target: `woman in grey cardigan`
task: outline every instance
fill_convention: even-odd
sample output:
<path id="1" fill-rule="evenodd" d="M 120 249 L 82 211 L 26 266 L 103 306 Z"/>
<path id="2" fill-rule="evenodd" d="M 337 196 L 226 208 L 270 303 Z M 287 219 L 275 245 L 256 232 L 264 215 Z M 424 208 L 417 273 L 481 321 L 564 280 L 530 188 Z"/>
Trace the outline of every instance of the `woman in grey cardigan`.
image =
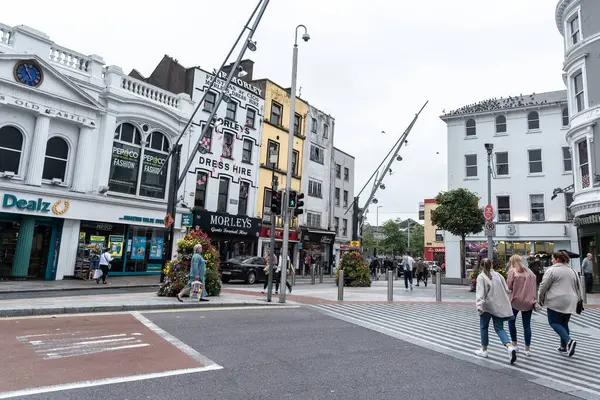
<path id="1" fill-rule="evenodd" d="M 572 314 L 576 312 L 578 302 L 581 298 L 578 275 L 568 266 L 569 259 L 568 255 L 563 252 L 554 252 L 552 260 L 553 266 L 546 271 L 540 286 L 538 296 L 540 306 L 547 306 L 547 315 L 549 324 L 559 336 L 561 341 L 558 351 L 562 354 L 571 357 L 574 355 L 577 343 L 570 338 L 569 321 Z"/>
<path id="2" fill-rule="evenodd" d="M 482 272 L 477 276 L 476 293 L 476 304 L 480 317 L 481 348 L 475 351 L 475 354 L 481 357 L 488 358 L 488 353 L 487 349 L 489 344 L 488 328 L 491 319 L 492 320 L 495 331 L 502 343 L 506 348 L 510 364 L 514 364 L 517 358 L 516 349 L 512 344 L 504 328 L 504 322 L 510 319 L 514 319 L 513 310 L 508 296 L 509 292 L 506 282 L 502 275 L 493 270 L 491 260 L 485 259 L 481 261 Z"/>

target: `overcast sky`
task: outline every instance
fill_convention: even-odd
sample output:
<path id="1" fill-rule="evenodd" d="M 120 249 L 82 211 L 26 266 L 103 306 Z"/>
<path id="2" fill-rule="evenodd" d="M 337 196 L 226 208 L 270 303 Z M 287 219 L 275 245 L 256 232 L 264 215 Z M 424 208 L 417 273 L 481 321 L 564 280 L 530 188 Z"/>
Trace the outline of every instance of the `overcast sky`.
<path id="1" fill-rule="evenodd" d="M 386 190 L 379 193 L 380 223 L 390 218 L 417 218 L 418 203 L 447 188 L 446 127 L 438 117 L 442 111 L 487 98 L 564 89 L 561 74 L 564 47 L 554 19 L 556 1 L 546 0 L 453 0 L 410 1 L 406 0 L 304 0 L 300 2 L 272 0 L 257 31 L 258 51 L 246 54 L 255 61 L 255 78 L 267 77 L 287 88 L 290 84 L 291 54 L 296 24 L 306 24 L 312 40 L 300 44 L 298 83 L 302 88 L 302 98 L 336 118 L 335 146 L 356 157 L 355 187 L 357 193 L 424 102 L 430 101 L 409 137 L 409 145 L 400 151 L 404 161 L 393 164 L 393 175 L 386 177 Z M 217 69 L 258 0 L 144 0 L 109 0 L 88 3 L 69 0 L 28 0 L 26 13 L 16 5 L 3 8 L 0 22 L 11 26 L 25 24 L 44 32 L 56 43 L 85 54 L 99 54 L 108 65 L 120 65 L 127 74 L 134 67 L 147 76 L 165 54 L 175 57 L 185 66 L 198 65 L 208 70 Z M 375 223 L 374 207 L 367 221 Z"/>

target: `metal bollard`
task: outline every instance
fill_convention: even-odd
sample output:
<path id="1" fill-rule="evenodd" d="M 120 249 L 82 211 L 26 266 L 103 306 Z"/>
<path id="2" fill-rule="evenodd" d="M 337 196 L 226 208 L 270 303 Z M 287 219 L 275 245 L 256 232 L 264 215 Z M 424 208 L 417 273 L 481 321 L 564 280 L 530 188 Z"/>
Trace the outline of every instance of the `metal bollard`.
<path id="1" fill-rule="evenodd" d="M 344 272 L 343 270 L 339 270 L 338 287 L 338 301 L 343 301 L 344 285 Z"/>
<path id="2" fill-rule="evenodd" d="M 315 268 L 313 263 L 310 267 L 311 269 L 311 285 L 315 285 L 316 281 L 315 280 Z"/>
<path id="3" fill-rule="evenodd" d="M 390 270 L 391 271 L 387 271 L 386 277 L 388 284 L 387 300 L 389 301 L 393 301 L 393 297 L 394 281 L 392 276 L 393 272 Z"/>
<path id="4" fill-rule="evenodd" d="M 441 279 L 442 275 L 441 273 L 441 269 L 438 268 L 436 271 L 436 302 L 441 302 L 442 300 L 442 294 Z"/>
<path id="5" fill-rule="evenodd" d="M 292 273 L 291 281 L 291 285 L 294 286 L 295 286 L 296 274 L 297 273 Z"/>
<path id="6" fill-rule="evenodd" d="M 585 277 L 582 273 L 582 275 L 580 275 L 580 286 L 582 298 L 584 304 L 587 304 L 587 297 L 585 281 Z"/>
<path id="7" fill-rule="evenodd" d="M 324 273 L 323 264 L 321 264 L 319 268 L 319 283 L 322 284 L 323 282 L 324 277 L 323 274 Z"/>

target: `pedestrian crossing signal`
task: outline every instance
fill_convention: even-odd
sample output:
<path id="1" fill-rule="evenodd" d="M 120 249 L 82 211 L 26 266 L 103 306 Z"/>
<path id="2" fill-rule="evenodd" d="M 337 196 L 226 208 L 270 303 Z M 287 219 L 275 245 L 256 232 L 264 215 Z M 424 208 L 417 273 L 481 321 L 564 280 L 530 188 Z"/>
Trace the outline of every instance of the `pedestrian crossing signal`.
<path id="1" fill-rule="evenodd" d="M 271 206 L 271 210 L 272 214 L 277 215 L 281 215 L 282 213 L 281 207 L 282 205 L 282 192 L 280 191 L 274 191 L 273 193 L 272 191 Z"/>
<path id="2" fill-rule="evenodd" d="M 296 208 L 297 196 L 297 192 L 295 191 L 290 191 L 288 197 L 289 204 L 289 208 L 292 209 Z"/>
<path id="3" fill-rule="evenodd" d="M 305 211 L 301 208 L 304 206 L 304 202 L 301 200 L 304 198 L 304 194 L 302 193 L 300 193 L 294 192 L 295 196 L 295 215 L 300 215 Z"/>

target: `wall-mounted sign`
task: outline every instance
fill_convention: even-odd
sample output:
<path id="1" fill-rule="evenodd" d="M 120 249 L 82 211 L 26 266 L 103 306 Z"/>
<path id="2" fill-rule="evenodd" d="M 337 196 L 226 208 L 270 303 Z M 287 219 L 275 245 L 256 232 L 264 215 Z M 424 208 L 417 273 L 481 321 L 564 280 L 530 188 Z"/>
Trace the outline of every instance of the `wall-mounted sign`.
<path id="1" fill-rule="evenodd" d="M 155 260 L 162 259 L 163 256 L 164 238 L 159 237 L 155 237 L 151 239 L 150 246 L 150 250 L 149 259 L 151 260 Z"/>
<path id="2" fill-rule="evenodd" d="M 600 214 L 592 214 L 586 216 L 578 217 L 574 218 L 573 223 L 576 226 L 581 226 L 595 224 L 600 224 Z"/>
<path id="3" fill-rule="evenodd" d="M 260 237 L 266 238 L 270 238 L 271 234 L 271 230 L 270 227 L 264 226 L 263 225 L 260 231 Z M 295 242 L 299 241 L 298 232 L 294 231 L 289 231 L 289 240 Z M 282 240 L 283 238 L 283 230 L 281 229 L 277 229 L 276 227 L 275 234 L 275 239 L 278 240 Z"/>
<path id="4" fill-rule="evenodd" d="M 144 260 L 145 258 L 146 246 L 147 240 L 145 236 L 134 236 L 132 243 L 130 259 L 133 260 Z"/>
<path id="5" fill-rule="evenodd" d="M 55 117 L 59 119 L 75 122 L 79 124 L 94 128 L 97 127 L 94 120 L 83 116 L 68 112 L 49 107 L 26 100 L 21 99 L 4 94 L 0 94 L 0 103 L 13 106 L 45 114 L 51 117 Z"/>
<path id="6" fill-rule="evenodd" d="M 222 160 L 214 160 L 200 154 L 199 159 L 199 165 L 207 167 L 214 170 L 220 170 L 228 172 L 245 177 L 252 177 L 252 171 L 249 167 L 242 166 Z"/>
<path id="7" fill-rule="evenodd" d="M 121 258 L 123 253 L 124 240 L 124 236 L 120 235 L 110 235 L 109 238 L 109 250 L 112 256 L 117 258 Z"/>
<path id="8" fill-rule="evenodd" d="M 261 223 L 260 219 L 242 216 L 211 212 L 203 210 L 195 211 L 194 218 L 194 226 L 198 229 L 200 229 L 209 235 L 213 234 L 217 234 L 237 236 L 247 236 L 256 238 L 259 234 Z"/>
<path id="9" fill-rule="evenodd" d="M 70 206 L 70 202 L 67 200 L 58 200 L 53 203 L 45 201 L 42 197 L 35 199 L 27 199 L 19 198 L 15 195 L 6 193 L 3 197 L 2 204 L 2 208 L 9 209 L 26 210 L 33 211 L 45 214 L 51 212 L 56 215 L 62 215 L 66 213 Z"/>
<path id="10" fill-rule="evenodd" d="M 360 248 L 360 241 L 350 241 L 349 247 L 354 248 Z"/>
<path id="11" fill-rule="evenodd" d="M 148 197 L 158 198 L 161 199 L 165 197 L 165 192 L 167 176 L 167 168 L 161 168 L 167 161 L 167 155 L 152 151 L 146 149 L 144 153 L 140 190 L 140 195 Z"/>
<path id="12" fill-rule="evenodd" d="M 193 226 L 193 214 L 182 214 L 181 219 L 181 227 L 189 227 Z"/>
<path id="13" fill-rule="evenodd" d="M 109 178 L 109 190 L 127 194 L 135 194 L 137 186 L 140 154 L 140 148 L 122 143 L 114 142 L 112 150 L 112 157 Z"/>
<path id="14" fill-rule="evenodd" d="M 153 218 L 134 216 L 125 215 L 125 216 L 119 218 L 119 220 L 125 221 L 129 221 L 145 223 L 152 224 L 163 224 L 164 222 L 162 219 L 158 218 Z"/>

